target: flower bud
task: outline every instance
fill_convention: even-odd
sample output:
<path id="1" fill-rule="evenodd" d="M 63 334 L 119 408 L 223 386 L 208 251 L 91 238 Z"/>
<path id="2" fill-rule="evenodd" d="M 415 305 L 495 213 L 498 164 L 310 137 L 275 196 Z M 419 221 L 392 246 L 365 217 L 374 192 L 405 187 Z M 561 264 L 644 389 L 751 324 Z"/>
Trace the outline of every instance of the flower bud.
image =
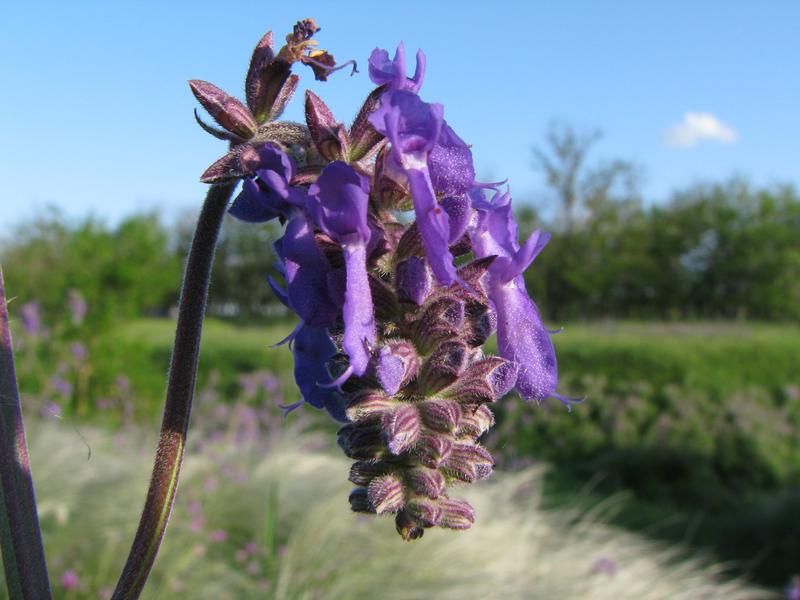
<path id="1" fill-rule="evenodd" d="M 380 102 L 380 97 L 384 90 L 383 86 L 374 90 L 367 98 L 358 113 L 350 129 L 349 135 L 351 142 L 348 157 L 348 161 L 358 161 L 368 154 L 380 141 L 384 139 L 382 134 L 380 134 L 368 120 L 369 115 L 373 112 Z"/>
<path id="2" fill-rule="evenodd" d="M 464 326 L 465 310 L 465 305 L 463 301 L 450 296 L 445 296 L 431 303 L 416 323 L 415 332 L 415 340 L 423 351 L 431 349 L 438 341 L 455 338 Z"/>
<path id="3" fill-rule="evenodd" d="M 458 274 L 470 287 L 486 296 L 486 288 L 484 281 L 489 269 L 497 257 L 493 255 L 487 257 L 475 259 L 464 265 L 458 269 Z"/>
<path id="4" fill-rule="evenodd" d="M 427 499 L 418 498 L 408 503 L 405 509 L 408 513 L 410 517 L 423 527 L 429 527 L 437 525 L 441 516 L 441 510 L 437 502 Z"/>
<path id="5" fill-rule="evenodd" d="M 425 254 L 422 238 L 418 227 L 415 221 L 408 227 L 398 243 L 397 250 L 397 259 L 403 259 L 412 256 L 424 256 Z"/>
<path id="6" fill-rule="evenodd" d="M 351 506 L 351 510 L 355 512 L 369 513 L 373 514 L 376 512 L 370 503 L 367 489 L 363 487 L 359 487 L 352 490 L 349 497 L 349 501 Z"/>
<path id="7" fill-rule="evenodd" d="M 258 167 L 259 163 L 259 152 L 250 144 L 238 146 L 210 165 L 200 177 L 200 181 L 204 183 L 213 183 L 246 176 L 253 174 Z"/>
<path id="8" fill-rule="evenodd" d="M 495 313 L 488 304 L 482 302 L 472 301 L 466 303 L 466 327 L 464 331 L 463 339 L 472 346 L 477 347 L 482 346 L 496 330 L 497 324 L 497 318 Z"/>
<path id="9" fill-rule="evenodd" d="M 293 96 L 298 86 L 299 80 L 299 76 L 291 73 L 285 80 L 279 88 L 271 105 L 267 117 L 268 120 L 273 121 L 281 116 L 286 106 Z"/>
<path id="10" fill-rule="evenodd" d="M 396 528 L 398 532 L 405 541 L 411 541 L 422 537 L 424 533 L 424 529 L 412 518 L 406 510 L 400 510 L 395 519 Z"/>
<path id="11" fill-rule="evenodd" d="M 397 299 L 391 288 L 377 277 L 370 274 L 369 279 L 370 290 L 376 317 L 383 320 L 394 320 L 401 313 Z"/>
<path id="12" fill-rule="evenodd" d="M 410 202 L 409 197 L 408 183 L 404 173 L 392 167 L 392 163 L 385 145 L 375 147 L 382 149 L 377 152 L 374 168 L 374 179 L 375 183 L 374 190 L 374 201 L 377 206 L 388 210 L 407 209 Z M 402 257 L 409 254 L 405 248 L 405 253 L 398 255 Z M 421 251 L 421 239 L 419 243 L 418 250 Z"/>
<path id="13" fill-rule="evenodd" d="M 466 367 L 469 355 L 467 345 L 460 341 L 446 341 L 438 346 L 426 361 L 420 371 L 418 386 L 424 395 L 432 395 L 456 382 Z"/>
<path id="14" fill-rule="evenodd" d="M 265 98 L 263 98 L 264 83 L 263 76 L 266 69 L 272 61 L 274 57 L 273 35 L 272 31 L 268 31 L 257 44 L 253 52 L 245 82 L 245 88 L 247 103 L 254 115 L 257 115 L 263 111 L 265 104 Z"/>
<path id="15" fill-rule="evenodd" d="M 404 496 L 404 487 L 402 482 L 398 478 L 393 475 L 383 475 L 372 480 L 368 487 L 368 497 L 371 505 L 377 514 L 392 513 L 399 511 L 403 506 L 405 501 Z"/>
<path id="16" fill-rule="evenodd" d="M 490 356 L 473 363 L 461 375 L 443 394 L 454 399 L 463 404 L 478 404 L 493 402 L 512 389 L 517 379 L 518 364 L 496 356 Z"/>
<path id="17" fill-rule="evenodd" d="M 423 305 L 433 289 L 433 274 L 429 267 L 424 259 L 417 256 L 412 256 L 397 265 L 396 272 L 396 284 L 400 299 L 410 301 L 419 306 Z"/>
<path id="18" fill-rule="evenodd" d="M 383 453 L 384 446 L 380 428 L 372 424 L 353 423 L 344 426 L 338 432 L 337 442 L 348 457 L 358 460 L 365 460 L 377 457 Z"/>
<path id="19" fill-rule="evenodd" d="M 492 472 L 494 461 L 489 452 L 481 446 L 476 444 L 460 443 L 454 445 L 449 455 L 442 463 L 443 469 L 450 475 L 468 483 L 488 477 Z"/>
<path id="20" fill-rule="evenodd" d="M 249 109 L 238 100 L 211 83 L 200 80 L 190 80 L 189 84 L 192 91 L 197 99 L 215 121 L 224 128 L 246 140 L 252 137 L 256 133 L 257 124 Z"/>
<path id="21" fill-rule="evenodd" d="M 333 114 L 325 103 L 315 94 L 310 90 L 306 90 L 305 115 L 311 138 L 322 157 L 329 161 L 341 160 L 347 155 L 347 138 L 342 125 L 337 122 Z"/>
<path id="22" fill-rule="evenodd" d="M 490 409 L 485 405 L 481 405 L 474 408 L 467 406 L 461 406 L 462 411 L 457 431 L 458 437 L 467 436 L 475 440 L 485 432 L 494 425 L 494 417 Z"/>
<path id="23" fill-rule="evenodd" d="M 466 501 L 448 498 L 440 501 L 441 515 L 438 525 L 454 529 L 468 529 L 474 523 L 475 517 L 474 510 Z"/>
<path id="24" fill-rule="evenodd" d="M 383 418 L 383 430 L 389 451 L 393 454 L 398 455 L 410 449 L 418 441 L 420 434 L 420 422 L 418 410 L 414 405 L 410 404 L 404 403 L 390 413 L 386 413 Z"/>
<path id="25" fill-rule="evenodd" d="M 405 383 L 416 376 L 420 361 L 413 344 L 404 340 L 400 340 L 392 342 L 381 348 L 377 358 L 376 375 L 381 387 L 391 396 L 395 395 Z"/>
<path id="26" fill-rule="evenodd" d="M 419 410 L 425 424 L 429 427 L 435 430 L 450 433 L 454 432 L 458 425 L 461 414 L 461 409 L 456 401 L 438 400 L 427 400 L 419 404 Z"/>
<path id="27" fill-rule="evenodd" d="M 427 467 L 434 469 L 438 468 L 444 459 L 448 458 L 453 446 L 451 439 L 444 434 L 438 434 L 430 432 L 420 437 L 420 441 L 415 449 L 420 462 Z"/>
<path id="28" fill-rule="evenodd" d="M 346 412 L 348 419 L 354 422 L 362 421 L 372 418 L 379 418 L 385 413 L 391 411 L 398 406 L 398 402 L 393 400 L 381 391 L 370 390 L 366 390 L 356 394 L 354 398 L 348 406 Z"/>
<path id="29" fill-rule="evenodd" d="M 349 481 L 359 486 L 366 486 L 375 478 L 385 474 L 391 468 L 387 462 L 370 460 L 368 461 L 357 461 L 351 467 Z"/>
<path id="30" fill-rule="evenodd" d="M 440 495 L 444 493 L 446 485 L 445 478 L 439 470 L 425 467 L 419 467 L 412 470 L 408 475 L 409 484 L 416 493 L 421 494 L 432 499 L 437 499 Z"/>

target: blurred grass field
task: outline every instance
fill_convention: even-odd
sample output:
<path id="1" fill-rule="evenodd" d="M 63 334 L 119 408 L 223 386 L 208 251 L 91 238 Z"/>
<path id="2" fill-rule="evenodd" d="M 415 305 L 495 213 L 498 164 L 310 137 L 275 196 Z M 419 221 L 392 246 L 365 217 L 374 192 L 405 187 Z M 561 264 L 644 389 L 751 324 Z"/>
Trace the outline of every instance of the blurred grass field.
<path id="1" fill-rule="evenodd" d="M 777 394 L 787 386 L 800 386 L 800 326 L 788 324 L 718 323 L 667 323 L 606 321 L 608 322 L 566 324 L 562 332 L 554 337 L 561 373 L 569 379 L 589 375 L 606 377 L 612 384 L 646 381 L 654 387 L 677 386 L 707 394 L 717 400 L 737 390 L 760 387 Z M 201 379 L 216 370 L 225 381 L 239 373 L 265 368 L 287 377 L 291 377 L 292 357 L 287 347 L 269 348 L 285 337 L 294 326 L 294 322 L 279 320 L 268 326 L 237 326 L 209 318 L 204 327 L 200 371 Z M 120 355 L 129 377 L 146 395 L 142 400 L 155 400 L 159 406 L 164 373 L 168 367 L 175 322 L 167 319 L 140 319 L 128 322 L 105 333 L 99 341 L 100 350 L 108 356 Z M 571 389 L 573 393 L 584 395 L 581 389 Z"/>
<path id="2" fill-rule="evenodd" d="M 257 598 L 283 600 L 451 599 L 482 598 L 488 599 L 749 600 L 779 598 L 756 586 L 730 579 L 724 567 L 699 554 L 690 558 L 684 548 L 666 546 L 603 524 L 603 513 L 616 510 L 613 501 L 581 515 L 567 509 L 544 510 L 541 503 L 543 468 L 527 468 L 514 473 L 498 473 L 490 481 L 454 491 L 475 505 L 479 519 L 469 532 L 430 529 L 422 539 L 409 543 L 398 538 L 391 519 L 358 515 L 348 510 L 348 460 L 334 453 L 320 433 L 304 431 L 301 418 L 289 426 L 281 425 L 277 410 L 255 430 L 251 420 L 235 410 L 220 420 L 217 410 L 198 416 L 172 521 L 143 599 L 247 600 Z M 30 422 L 30 447 L 55 598 L 62 600 L 108 599 L 130 542 L 147 479 L 154 436 L 136 428 L 114 434 L 97 428 L 83 428 L 81 433 L 93 451 L 89 461 L 83 440 L 65 422 L 35 420 Z M 0 574 L 0 599 L 5 597 Z"/>
<path id="3" fill-rule="evenodd" d="M 602 520 L 666 542 L 685 544 L 727 562 L 732 571 L 778 588 L 796 571 L 800 553 L 800 426 L 800 329 L 795 325 L 739 323 L 658 323 L 606 321 L 568 324 L 554 337 L 561 371 L 560 392 L 587 399 L 569 412 L 558 402 L 533 407 L 510 395 L 494 407 L 498 423 L 486 441 L 503 471 L 551 465 L 541 480 L 543 505 L 584 512 L 613 499 L 615 510 L 604 513 Z M 18 364 L 23 398 L 53 401 L 72 422 L 110 427 L 155 425 L 160 413 L 174 327 L 170 319 L 139 319 L 120 323 L 84 341 L 87 356 L 77 360 L 63 341 L 61 350 L 47 338 L 19 338 Z M 245 396 L 251 405 L 273 410 L 298 400 L 292 373 L 292 355 L 287 347 L 270 348 L 290 332 L 295 323 L 281 319 L 264 326 L 241 326 L 209 318 L 203 332 L 196 411 L 236 404 Z M 305 418 L 311 431 L 323 433 L 326 447 L 335 448 L 335 424 L 308 406 L 290 415 L 286 426 Z M 272 382 L 268 391 L 256 395 L 247 391 L 256 380 Z M 48 380 L 42 373 L 52 373 L 69 384 L 66 392 Z M 108 398 L 122 396 L 123 411 L 108 410 Z"/>

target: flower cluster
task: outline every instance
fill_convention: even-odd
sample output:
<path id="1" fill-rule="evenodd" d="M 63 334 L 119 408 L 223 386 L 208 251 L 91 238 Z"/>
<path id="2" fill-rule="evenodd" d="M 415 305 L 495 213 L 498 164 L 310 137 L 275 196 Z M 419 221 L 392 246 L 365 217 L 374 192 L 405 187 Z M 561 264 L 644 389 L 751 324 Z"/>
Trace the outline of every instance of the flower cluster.
<path id="1" fill-rule="evenodd" d="M 556 358 L 550 335 L 526 289 L 522 274 L 548 242 L 549 236 L 538 231 L 520 243 L 509 192 L 494 184 L 476 183 L 471 149 L 446 122 L 442 105 L 424 101 L 419 94 L 425 74 L 425 56 L 418 51 L 413 77 L 409 75 L 402 43 L 392 58 L 387 51 L 375 49 L 369 59 L 369 78 L 376 84 L 349 128 L 341 124 L 317 94 L 305 92 L 305 125 L 275 122 L 298 83 L 290 72 L 291 62 L 305 62 L 324 76 L 337 68 L 329 53 L 308 52 L 317 26 L 310 20 L 300 22 L 276 55 L 268 33 L 256 48 L 246 82 L 248 107 L 219 91 L 211 102 L 211 84 L 192 82 L 193 92 L 227 133 L 203 127 L 232 142 L 232 150 L 203 175 L 204 182 L 243 177 L 242 189 L 229 210 L 234 217 L 254 224 L 276 219 L 285 225 L 284 235 L 273 243 L 283 281 L 268 280 L 276 295 L 299 319 L 287 340 L 295 358 L 295 377 L 304 402 L 326 410 L 343 425 L 337 439 L 347 456 L 355 460 L 349 478 L 356 486 L 349 499 L 353 511 L 395 515 L 398 532 L 406 539 L 418 538 L 428 526 L 467 529 L 475 519 L 470 505 L 449 495 L 450 484 L 486 478 L 493 470 L 493 458 L 478 440 L 495 421 L 490 406 L 513 388 L 526 400 L 538 402 L 551 397 L 572 403 L 558 394 Z M 499 357 L 485 354 L 482 345 L 496 332 Z"/>

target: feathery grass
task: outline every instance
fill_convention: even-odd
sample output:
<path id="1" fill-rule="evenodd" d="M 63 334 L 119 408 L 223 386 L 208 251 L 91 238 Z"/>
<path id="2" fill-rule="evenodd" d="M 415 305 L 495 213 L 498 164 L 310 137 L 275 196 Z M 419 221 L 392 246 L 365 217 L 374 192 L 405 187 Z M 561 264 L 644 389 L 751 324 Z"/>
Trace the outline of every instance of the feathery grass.
<path id="1" fill-rule="evenodd" d="M 422 540 L 406 544 L 394 533 L 392 520 L 355 515 L 348 510 L 347 460 L 332 453 L 332 437 L 303 431 L 303 417 L 275 423 L 267 434 L 252 427 L 253 414 L 246 408 L 232 409 L 225 427 L 211 433 L 198 421 L 171 525 L 143 598 L 242 599 L 450 599 L 476 598 L 689 600 L 770 598 L 770 594 L 738 582 L 721 580 L 721 569 L 698 560 L 683 560 L 677 551 L 604 525 L 589 514 L 578 518 L 570 512 L 544 511 L 540 506 L 541 467 L 500 475 L 463 493 L 477 509 L 478 521 L 469 532 L 429 531 Z M 87 462 L 87 448 L 74 428 L 64 421 L 33 421 L 30 444 L 47 550 L 57 599 L 108 598 L 128 546 L 143 499 L 154 440 L 136 429 L 113 433 L 97 429 L 80 430 L 93 452 Z"/>

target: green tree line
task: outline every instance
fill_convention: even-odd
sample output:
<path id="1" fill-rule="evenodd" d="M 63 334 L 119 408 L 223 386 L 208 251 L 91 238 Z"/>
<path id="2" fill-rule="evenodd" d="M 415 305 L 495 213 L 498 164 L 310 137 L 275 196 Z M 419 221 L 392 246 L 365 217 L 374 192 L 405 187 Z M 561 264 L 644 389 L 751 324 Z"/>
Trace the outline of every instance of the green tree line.
<path id="1" fill-rule="evenodd" d="M 789 186 L 757 188 L 740 179 L 709 185 L 695 185 L 675 194 L 667 203 L 646 207 L 637 197 L 615 194 L 607 185 L 572 200 L 569 217 L 557 216 L 547 226 L 530 206 L 520 203 L 518 217 L 523 233 L 539 226 L 554 230 L 552 241 L 526 275 L 527 285 L 550 322 L 588 318 L 723 319 L 800 320 L 800 196 Z M 99 325 L 139 315 L 165 315 L 176 302 L 182 264 L 194 219 L 190 215 L 173 228 L 153 214 L 134 215 L 113 226 L 94 219 L 72 222 L 53 212 L 4 235 L 0 255 L 8 287 L 20 302 L 39 301 L 43 313 L 55 319 L 68 315 L 67 299 L 72 289 L 79 291 L 90 307 L 89 317 Z M 209 310 L 214 315 L 245 320 L 260 320 L 283 312 L 264 280 L 268 273 L 274 274 L 272 242 L 279 234 L 276 226 L 250 226 L 227 219 L 215 263 Z"/>

